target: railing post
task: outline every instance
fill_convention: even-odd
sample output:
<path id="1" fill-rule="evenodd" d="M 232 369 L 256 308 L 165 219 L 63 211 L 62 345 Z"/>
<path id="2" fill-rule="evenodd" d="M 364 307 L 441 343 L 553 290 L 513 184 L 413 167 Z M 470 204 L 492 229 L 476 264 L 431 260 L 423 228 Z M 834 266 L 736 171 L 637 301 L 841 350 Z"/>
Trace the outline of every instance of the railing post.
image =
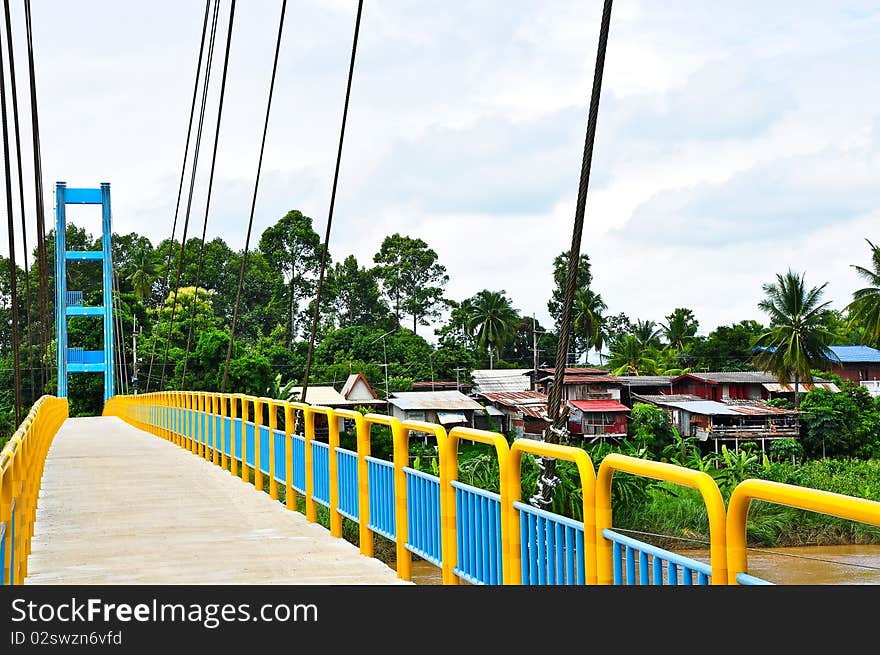
<path id="1" fill-rule="evenodd" d="M 236 434 L 237 412 L 237 396 L 233 394 L 228 396 L 230 409 L 230 471 L 231 475 L 236 477 L 239 475 L 238 462 L 236 458 Z"/>
<path id="2" fill-rule="evenodd" d="M 269 420 L 269 494 L 271 499 L 278 500 L 278 487 L 275 474 L 276 468 L 275 435 L 277 428 L 277 404 L 274 399 L 268 398 L 266 399 L 268 410 Z"/>
<path id="3" fill-rule="evenodd" d="M 225 470 L 229 470 L 229 462 L 225 445 L 226 439 L 226 425 L 227 409 L 227 396 L 221 392 L 218 396 L 220 419 L 220 441 L 221 463 L 221 468 Z"/>
<path id="4" fill-rule="evenodd" d="M 254 397 L 252 400 L 254 412 L 254 487 L 261 491 L 264 489 L 261 456 L 261 430 L 263 418 L 263 403 L 261 398 Z"/>
<path id="5" fill-rule="evenodd" d="M 411 580 L 411 567 L 412 557 L 410 552 L 406 547 L 408 535 L 407 495 L 405 466 L 408 466 L 409 451 L 408 447 L 409 437 L 409 430 L 403 430 L 399 420 L 395 419 L 391 426 L 393 445 L 393 456 L 395 487 L 395 523 L 397 576 L 404 580 Z"/>
<path id="6" fill-rule="evenodd" d="M 296 493 L 292 486 L 293 468 L 293 464 L 292 453 L 293 449 L 292 438 L 294 422 L 294 408 L 289 402 L 285 401 L 283 403 L 284 410 L 285 436 L 284 442 L 285 446 L 285 504 L 288 510 L 296 510 Z"/>
<path id="7" fill-rule="evenodd" d="M 312 449 L 312 444 L 315 432 L 314 428 L 315 414 L 309 410 L 305 416 L 304 441 L 305 479 L 305 489 L 306 517 L 309 522 L 317 522 L 317 507 L 313 496 L 314 492 L 314 479 Z"/>
<path id="8" fill-rule="evenodd" d="M 241 462 L 240 476 L 242 481 L 249 483 L 250 479 L 247 461 L 246 462 L 247 448 L 247 436 L 248 408 L 248 396 L 240 395 L 241 409 L 241 450 L 240 454 Z"/>
<path id="9" fill-rule="evenodd" d="M 338 456 L 336 450 L 340 445 L 339 420 L 333 409 L 329 409 L 327 414 L 328 426 L 328 460 L 330 529 L 331 535 L 342 538 L 342 517 L 339 511 Z"/>
<path id="10" fill-rule="evenodd" d="M 360 553 L 371 558 L 374 552 L 374 542 L 372 533 L 369 528 L 369 477 L 368 463 L 366 459 L 371 454 L 370 435 L 370 427 L 363 416 L 355 418 L 357 438 L 358 468 L 358 497 L 359 533 Z"/>
<path id="11" fill-rule="evenodd" d="M 198 454 L 200 444 L 196 430 L 196 414 L 197 410 L 196 399 L 196 393 L 189 391 L 185 391 L 189 407 L 188 418 L 188 430 L 190 451 L 195 454 Z"/>

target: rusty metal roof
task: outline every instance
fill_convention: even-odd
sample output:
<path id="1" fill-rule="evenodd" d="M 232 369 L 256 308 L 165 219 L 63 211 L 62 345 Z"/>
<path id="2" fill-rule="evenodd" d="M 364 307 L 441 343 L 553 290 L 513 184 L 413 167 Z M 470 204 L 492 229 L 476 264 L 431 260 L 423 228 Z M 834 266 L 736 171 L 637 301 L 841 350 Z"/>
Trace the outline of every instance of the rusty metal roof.
<path id="1" fill-rule="evenodd" d="M 387 402 L 403 410 L 480 410 L 484 409 L 478 402 L 458 391 L 433 391 L 397 392 L 390 394 Z"/>
<path id="2" fill-rule="evenodd" d="M 488 401 L 506 407 L 511 408 L 533 418 L 543 418 L 546 413 L 547 409 L 548 396 L 540 392 L 528 391 L 520 392 L 485 392 L 478 394 Z"/>
<path id="3" fill-rule="evenodd" d="M 508 392 L 527 391 L 530 387 L 530 379 L 527 374 L 532 372 L 532 369 L 476 369 L 471 372 L 475 393 L 490 392 Z"/>
<path id="4" fill-rule="evenodd" d="M 840 390 L 833 382 L 820 382 L 814 377 L 814 384 L 802 382 L 798 383 L 798 389 L 799 393 L 807 392 L 815 388 L 821 388 L 837 394 Z M 772 383 L 763 383 L 762 386 L 770 392 L 775 393 L 794 393 L 794 385 L 790 384 L 782 385 L 773 381 Z"/>

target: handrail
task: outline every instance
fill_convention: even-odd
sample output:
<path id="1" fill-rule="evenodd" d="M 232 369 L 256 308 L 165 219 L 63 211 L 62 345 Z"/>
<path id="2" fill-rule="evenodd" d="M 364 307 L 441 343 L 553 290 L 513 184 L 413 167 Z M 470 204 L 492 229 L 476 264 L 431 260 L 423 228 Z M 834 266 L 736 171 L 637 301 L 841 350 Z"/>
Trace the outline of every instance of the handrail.
<path id="1" fill-rule="evenodd" d="M 727 568 L 728 584 L 737 584 L 738 574 L 748 574 L 746 547 L 746 521 L 749 508 L 752 500 L 758 500 L 875 525 L 880 527 L 880 502 L 825 491 L 765 480 L 748 479 L 739 483 L 734 489 L 729 500 L 727 514 Z"/>
<path id="2" fill-rule="evenodd" d="M 710 559 L 713 573 L 712 585 L 723 585 L 727 583 L 727 576 L 725 508 L 722 496 L 713 478 L 706 473 L 667 463 L 641 459 L 612 452 L 604 458 L 600 465 L 596 482 L 596 525 L 598 584 L 611 584 L 613 579 L 612 558 L 612 544 L 603 534 L 604 528 L 613 529 L 611 502 L 611 483 L 615 471 L 677 483 L 700 491 L 707 509 L 710 532 Z"/>
<path id="3" fill-rule="evenodd" d="M 9 584 L 22 585 L 27 574 L 38 498 L 46 456 L 59 427 L 68 416 L 68 402 L 66 398 L 44 395 L 34 403 L 25 419 L 0 452 L 0 525 L 4 526 L 3 535 L 3 560 L 0 564 L 3 568 L 4 575 L 0 577 Z"/>
<path id="4" fill-rule="evenodd" d="M 254 486 L 263 491 L 261 427 L 270 434 L 268 494 L 278 500 L 282 475 L 275 458 L 284 457 L 285 507 L 295 511 L 298 489 L 304 492 L 306 519 L 317 522 L 317 502 L 328 506 L 331 535 L 342 537 L 343 517 L 359 523 L 359 546 L 362 554 L 373 557 L 375 531 L 395 540 L 398 577 L 410 580 L 412 552 L 426 554 L 441 567 L 443 584 L 495 581 L 499 567 L 503 584 L 522 583 L 520 531 L 515 522 L 523 511 L 534 515 L 529 521 L 557 523 L 557 531 L 575 531 L 579 540 L 580 523 L 556 514 L 535 509 L 520 502 L 522 453 L 567 460 L 577 464 L 583 495 L 583 543 L 554 543 L 552 534 L 541 527 L 528 534 L 529 548 L 553 558 L 557 566 L 571 567 L 571 558 L 583 552 L 584 572 L 578 567 L 576 583 L 610 584 L 614 581 L 612 536 L 618 547 L 636 548 L 612 531 L 611 488 L 615 471 L 671 482 L 698 490 L 707 508 L 710 534 L 710 568 L 693 567 L 703 578 L 710 577 L 713 585 L 761 582 L 748 575 L 745 553 L 745 520 L 751 500 L 758 499 L 880 525 L 880 502 L 760 480 L 746 480 L 734 489 L 727 509 L 716 483 L 708 473 L 679 466 L 612 453 L 604 458 L 597 472 L 585 450 L 521 438 L 510 445 L 502 434 L 462 427 L 447 431 L 441 425 L 417 421 L 402 421 L 392 416 L 237 394 L 173 391 L 111 398 L 105 405 L 104 415 L 115 415 L 218 465 L 250 484 L 246 431 L 254 427 Z M 493 446 L 498 459 L 500 495 L 458 483 L 458 444 L 462 439 Z M 417 472 L 409 467 L 409 441 L 412 431 L 435 436 L 439 457 L 439 511 L 436 487 L 427 495 L 408 499 L 407 481 Z M 13 485 L 24 479 L 10 458 L 23 458 L 34 439 L 21 435 L 28 419 L 0 456 L 0 521 L 9 521 Z M 484 551 L 483 557 L 493 568 L 485 576 L 472 570 L 473 551 L 460 562 L 458 529 L 462 529 L 461 542 L 474 547 L 485 534 L 480 532 L 480 520 L 488 521 L 494 552 Z M 391 428 L 394 448 L 392 462 L 371 458 L 371 426 L 380 424 Z M 328 422 L 327 467 L 313 463 L 316 415 L 324 415 Z M 341 457 L 339 419 L 354 420 L 357 440 L 356 478 L 352 451 Z M 26 530 L 5 529 L 5 558 L 12 552 L 28 553 L 32 519 Z M 376 489 L 382 514 L 371 523 L 370 472 L 377 464 L 382 466 Z M 278 412 L 284 410 L 284 453 L 277 453 Z M 490 514 L 469 511 L 465 499 L 491 505 Z M 564 576 L 547 577 L 549 582 L 573 581 L 570 567 Z M 297 411 L 302 416 L 303 435 L 294 434 Z M 22 515 L 33 510 L 33 501 L 20 500 Z M 429 484 L 437 484 L 437 477 L 419 473 L 416 477 Z M 340 513 L 343 481 L 347 481 L 344 510 Z M 39 482 L 30 486 L 28 499 L 34 499 Z M 410 520 L 418 531 L 409 544 Z M 653 551 L 645 544 L 640 557 L 650 556 Z M 321 476 L 317 501 L 315 473 Z M 528 550 L 531 566 L 535 566 L 534 553 Z M 538 559 L 538 570 L 550 561 Z M 19 581 L 27 564 L 16 572 Z M 262 408 L 268 407 L 268 427 Z M 295 489 L 292 482 L 304 472 Z M 304 452 L 293 440 L 306 444 Z M 24 550 L 18 549 L 20 533 Z M 253 405 L 253 421 L 248 420 Z"/>

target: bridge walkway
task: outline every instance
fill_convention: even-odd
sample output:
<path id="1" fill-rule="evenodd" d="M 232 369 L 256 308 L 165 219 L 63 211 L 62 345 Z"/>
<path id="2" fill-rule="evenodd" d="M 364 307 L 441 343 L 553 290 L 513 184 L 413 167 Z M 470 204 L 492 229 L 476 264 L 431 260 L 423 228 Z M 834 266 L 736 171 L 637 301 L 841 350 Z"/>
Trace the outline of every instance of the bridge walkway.
<path id="1" fill-rule="evenodd" d="M 332 537 L 327 530 L 209 462 L 169 442 L 132 427 L 117 417 L 68 418 L 59 430 L 48 453 L 40 492 L 26 584 L 409 584 L 397 578 L 394 570 L 379 560 L 361 555 L 357 547 L 345 540 Z"/>

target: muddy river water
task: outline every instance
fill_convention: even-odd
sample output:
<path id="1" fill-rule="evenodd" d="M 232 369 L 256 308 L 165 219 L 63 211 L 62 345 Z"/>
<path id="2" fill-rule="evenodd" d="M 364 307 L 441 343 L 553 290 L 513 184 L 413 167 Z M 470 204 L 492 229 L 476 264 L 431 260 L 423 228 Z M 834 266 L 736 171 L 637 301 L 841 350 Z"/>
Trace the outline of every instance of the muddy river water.
<path id="1" fill-rule="evenodd" d="M 749 574 L 780 585 L 880 585 L 880 545 L 812 546 L 760 549 L 749 549 L 748 554 Z M 440 569 L 427 561 L 414 561 L 412 566 L 413 580 L 416 584 L 431 585 L 441 584 Z M 681 551 L 681 554 L 702 561 L 708 561 L 708 551 L 704 550 Z"/>

